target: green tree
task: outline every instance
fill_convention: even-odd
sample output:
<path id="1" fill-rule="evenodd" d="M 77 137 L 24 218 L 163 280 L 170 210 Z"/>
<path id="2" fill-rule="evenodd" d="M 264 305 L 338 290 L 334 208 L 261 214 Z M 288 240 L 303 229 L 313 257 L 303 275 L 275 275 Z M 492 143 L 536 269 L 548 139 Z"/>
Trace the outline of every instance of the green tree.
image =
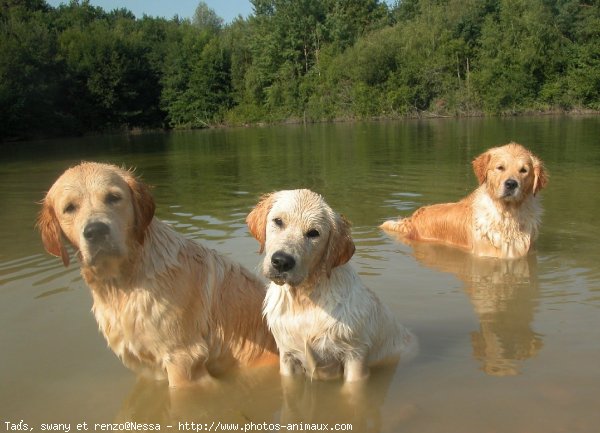
<path id="1" fill-rule="evenodd" d="M 194 66 L 190 78 L 188 90 L 191 102 L 188 107 L 188 111 L 193 118 L 192 123 L 206 126 L 221 122 L 225 111 L 231 108 L 232 103 L 231 92 L 230 54 L 221 46 L 221 42 L 214 37 L 204 47 L 197 62 Z"/>
<path id="2" fill-rule="evenodd" d="M 202 30 L 206 30 L 210 33 L 216 33 L 222 29 L 223 25 L 223 19 L 217 15 L 215 11 L 208 6 L 203 0 L 198 5 L 194 13 L 192 21 L 194 25 Z"/>
<path id="3" fill-rule="evenodd" d="M 130 17 L 123 16 L 108 20 L 97 20 L 84 27 L 76 26 L 71 27 L 62 32 L 59 38 L 59 53 L 66 66 L 70 86 L 65 96 L 66 105 L 70 107 L 74 113 L 80 113 L 79 119 L 85 129 L 100 130 L 110 127 L 115 128 L 123 126 L 149 126 L 158 120 L 156 111 L 159 93 L 155 90 L 159 84 L 148 63 L 147 51 L 144 45 L 142 32 L 138 31 L 136 22 Z"/>
<path id="4" fill-rule="evenodd" d="M 49 25 L 47 16 L 48 8 L 45 2 L 32 0 L 27 1 L 3 0 L 0 4 L 0 139 L 41 135 L 45 133 L 55 133 L 62 120 L 54 105 L 59 90 L 58 83 L 60 72 L 54 58 L 56 49 L 56 37 Z"/>
<path id="5" fill-rule="evenodd" d="M 334 119 L 487 113 L 498 114 L 537 110 L 583 108 L 600 109 L 600 2 L 593 0 L 398 0 L 391 9 L 382 0 L 251 0 L 255 12 L 247 20 L 240 17 L 227 25 L 201 0 L 192 19 L 137 18 L 125 8 L 107 12 L 85 0 L 72 0 L 53 9 L 43 0 L 0 0 L 0 139 L 138 127 L 204 127 L 222 123 L 294 120 L 314 121 Z"/>
<path id="6" fill-rule="evenodd" d="M 501 0 L 498 15 L 488 15 L 482 30 L 479 57 L 473 77 L 474 84 L 481 98 L 484 110 L 491 113 L 506 112 L 519 112 L 525 108 L 534 106 L 545 83 L 559 72 L 561 68 L 560 63 L 564 56 L 564 39 L 555 26 L 552 12 L 542 0 Z"/>
<path id="7" fill-rule="evenodd" d="M 578 106 L 600 110 L 600 1 L 583 1 L 573 0 L 562 3 L 558 11 L 558 21 L 565 37 L 569 42 L 569 58 L 565 73 L 556 80 L 551 90 L 547 92 L 553 100 L 558 100 L 561 105 L 567 107 Z"/>

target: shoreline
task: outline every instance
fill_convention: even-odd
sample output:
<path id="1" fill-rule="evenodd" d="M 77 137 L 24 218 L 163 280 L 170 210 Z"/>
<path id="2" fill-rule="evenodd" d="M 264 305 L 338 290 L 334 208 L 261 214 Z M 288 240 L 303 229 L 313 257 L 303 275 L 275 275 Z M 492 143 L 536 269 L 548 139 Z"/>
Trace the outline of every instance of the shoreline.
<path id="1" fill-rule="evenodd" d="M 430 112 L 426 111 L 402 116 L 392 115 L 384 115 L 361 118 L 362 117 L 339 117 L 323 120 L 308 120 L 297 117 L 291 117 L 283 120 L 247 122 L 243 123 L 227 123 L 209 124 L 204 128 L 186 128 L 182 127 L 168 128 L 147 128 L 135 127 L 129 128 L 125 126 L 118 128 L 113 128 L 100 131 L 89 131 L 76 135 L 65 134 L 22 137 L 11 137 L 0 142 L 4 146 L 18 143 L 64 139 L 94 137 L 106 135 L 127 136 L 145 135 L 155 133 L 164 133 L 199 130 L 262 127 L 285 125 L 306 125 L 346 123 L 375 122 L 440 119 L 458 119 L 509 118 L 567 116 L 567 117 L 596 116 L 600 115 L 600 110 L 578 108 L 570 110 L 540 110 L 530 109 L 512 113 L 488 114 L 481 112 L 475 112 L 471 114 L 460 114 L 456 115 Z"/>

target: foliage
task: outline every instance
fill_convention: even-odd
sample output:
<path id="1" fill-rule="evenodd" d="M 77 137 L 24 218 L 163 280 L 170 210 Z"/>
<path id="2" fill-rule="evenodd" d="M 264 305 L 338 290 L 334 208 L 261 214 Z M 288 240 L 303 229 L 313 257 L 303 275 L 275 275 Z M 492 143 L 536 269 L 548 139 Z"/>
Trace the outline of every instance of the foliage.
<path id="1" fill-rule="evenodd" d="M 223 25 L 223 19 L 218 16 L 204 1 L 200 1 L 195 11 L 192 21 L 195 26 L 199 28 L 207 31 L 211 33 L 216 33 L 222 29 Z"/>
<path id="2" fill-rule="evenodd" d="M 20 136 L 32 128 L 50 130 L 57 119 L 53 112 L 53 104 L 60 90 L 57 81 L 60 75 L 57 69 L 56 52 L 56 42 L 48 22 L 48 9 L 43 1 L 15 2 L 2 1 L 0 8 L 0 138 Z"/>
<path id="3" fill-rule="evenodd" d="M 191 128 L 257 122 L 330 120 L 340 118 L 359 118 L 442 115 L 511 114 L 532 110 L 600 109 L 600 3 L 596 0 L 398 0 L 392 8 L 381 0 L 252 0 L 253 14 L 226 24 L 201 0 L 192 19 L 136 17 L 126 9 L 107 11 L 89 4 L 89 0 L 73 0 L 54 9 L 43 0 L 0 0 L 0 140 L 131 128 Z"/>

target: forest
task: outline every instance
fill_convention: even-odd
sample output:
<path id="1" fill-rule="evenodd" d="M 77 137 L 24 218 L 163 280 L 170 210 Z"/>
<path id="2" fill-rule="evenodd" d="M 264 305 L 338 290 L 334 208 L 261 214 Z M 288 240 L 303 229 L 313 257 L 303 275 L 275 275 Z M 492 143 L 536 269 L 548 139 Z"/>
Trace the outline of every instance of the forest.
<path id="1" fill-rule="evenodd" d="M 475 116 L 600 110 L 600 0 L 398 0 L 392 7 L 380 0 L 252 0 L 253 14 L 225 23 L 202 1 L 191 19 L 136 17 L 126 9 L 106 11 L 83 0 L 74 0 L 55 8 L 41 0 L 0 0 L 0 141 L 115 131 L 205 127 L 284 122 L 314 122 L 340 120 L 441 116 Z"/>

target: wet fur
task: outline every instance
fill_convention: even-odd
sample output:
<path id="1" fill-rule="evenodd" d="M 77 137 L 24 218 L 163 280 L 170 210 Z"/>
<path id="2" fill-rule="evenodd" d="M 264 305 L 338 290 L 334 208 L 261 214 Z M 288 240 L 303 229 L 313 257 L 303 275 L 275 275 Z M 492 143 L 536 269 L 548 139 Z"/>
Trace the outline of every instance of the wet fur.
<path id="1" fill-rule="evenodd" d="M 67 267 L 70 261 L 64 241 L 69 242 L 76 250 L 82 276 L 91 290 L 93 301 L 93 312 L 107 343 L 127 367 L 143 375 L 159 379 L 168 379 L 170 386 L 183 386 L 210 380 L 210 374 L 218 374 L 230 368 L 276 361 L 276 345 L 260 313 L 265 293 L 264 284 L 243 267 L 218 253 L 184 237 L 154 217 L 155 205 L 148 188 L 129 171 L 107 164 L 83 163 L 65 171 L 50 189 L 43 201 L 38 223 L 45 250 L 60 258 Z M 89 223 L 99 221 L 110 226 L 110 234 L 100 246 L 90 244 L 82 233 Z"/>
<path id="2" fill-rule="evenodd" d="M 416 339 L 410 332 L 400 325 L 372 291 L 366 288 L 349 263 L 355 249 L 351 236 L 349 223 L 331 209 L 320 195 L 308 190 L 292 190 L 273 193 L 263 197 L 246 218 L 250 231 L 260 243 L 260 249 L 266 253 L 263 263 L 263 273 L 273 281 L 269 286 L 264 306 L 264 314 L 277 342 L 280 353 L 280 370 L 282 375 L 305 374 L 312 378 L 327 379 L 343 376 L 348 383 L 368 377 L 370 366 L 385 362 L 394 362 L 416 351 Z M 272 255 L 279 250 L 295 258 L 295 268 L 281 273 L 272 267 Z M 319 237 L 310 237 L 306 234 L 312 230 L 318 230 Z M 281 219 L 281 225 L 275 224 L 276 219 Z"/>
<path id="3" fill-rule="evenodd" d="M 408 240 L 415 241 L 435 241 L 464 249 L 476 255 L 503 258 L 515 258 L 525 256 L 531 250 L 538 235 L 542 210 L 537 193 L 547 185 L 547 176 L 542 161 L 518 143 L 510 143 L 503 146 L 490 149 L 479 156 L 473 162 L 473 168 L 480 185 L 473 193 L 456 203 L 437 204 L 420 208 L 407 218 L 387 221 L 380 227 L 386 230 L 398 233 Z M 511 197 L 503 190 L 505 183 L 509 178 L 518 182 L 517 190 Z"/>

